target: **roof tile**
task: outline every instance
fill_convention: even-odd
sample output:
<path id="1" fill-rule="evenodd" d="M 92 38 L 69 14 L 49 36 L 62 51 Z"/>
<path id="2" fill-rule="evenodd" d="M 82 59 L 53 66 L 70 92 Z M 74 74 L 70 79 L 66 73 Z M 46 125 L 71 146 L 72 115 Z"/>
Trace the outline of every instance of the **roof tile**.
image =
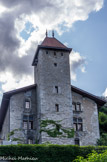
<path id="1" fill-rule="evenodd" d="M 67 47 L 55 38 L 54 37 L 50 38 L 52 37 L 45 37 L 45 38 L 42 43 L 41 46 L 52 47 L 63 48 L 67 48 Z"/>

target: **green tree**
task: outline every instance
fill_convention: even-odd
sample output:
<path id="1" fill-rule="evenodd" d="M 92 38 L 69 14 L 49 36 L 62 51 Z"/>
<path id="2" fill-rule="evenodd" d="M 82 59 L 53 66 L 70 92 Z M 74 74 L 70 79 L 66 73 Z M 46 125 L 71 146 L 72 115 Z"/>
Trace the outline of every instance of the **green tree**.
<path id="1" fill-rule="evenodd" d="M 100 139 L 97 140 L 97 145 L 102 146 L 107 146 L 107 133 L 103 133 L 100 138 Z"/>
<path id="2" fill-rule="evenodd" d="M 104 106 L 99 109 L 99 120 L 100 132 L 100 136 L 101 136 L 99 140 L 97 141 L 97 145 L 101 145 L 100 146 L 102 145 L 107 146 L 107 105 Z"/>
<path id="3" fill-rule="evenodd" d="M 99 122 L 100 130 L 100 134 L 105 133 L 107 133 L 107 115 L 103 112 L 99 112 Z"/>

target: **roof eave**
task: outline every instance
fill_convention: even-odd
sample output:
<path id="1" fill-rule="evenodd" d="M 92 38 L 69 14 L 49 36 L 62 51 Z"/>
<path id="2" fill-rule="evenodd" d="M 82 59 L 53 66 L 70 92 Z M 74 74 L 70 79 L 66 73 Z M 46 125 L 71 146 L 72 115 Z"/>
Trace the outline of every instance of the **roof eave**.
<path id="1" fill-rule="evenodd" d="M 57 50 L 66 51 L 70 53 L 72 50 L 72 48 L 66 48 L 58 47 L 44 46 L 38 45 L 37 49 L 35 53 L 34 60 L 33 58 L 32 66 L 35 66 L 35 59 L 37 58 L 39 50 L 42 49 L 48 49 L 53 50 L 53 49 Z"/>
<path id="2" fill-rule="evenodd" d="M 0 113 L 0 132 L 2 129 L 2 127 L 4 120 L 8 107 L 10 101 L 10 97 L 15 94 L 26 91 L 32 89 L 36 88 L 36 84 L 34 84 L 29 86 L 28 86 L 14 90 L 3 93 L 3 96 L 1 104 Z"/>
<path id="3" fill-rule="evenodd" d="M 77 93 L 78 93 L 84 97 L 85 97 L 89 98 L 93 100 L 97 103 L 98 106 L 102 106 L 107 102 L 103 99 L 101 99 L 101 98 L 94 95 L 90 93 L 80 89 L 74 86 L 71 86 L 72 91 L 76 92 Z"/>

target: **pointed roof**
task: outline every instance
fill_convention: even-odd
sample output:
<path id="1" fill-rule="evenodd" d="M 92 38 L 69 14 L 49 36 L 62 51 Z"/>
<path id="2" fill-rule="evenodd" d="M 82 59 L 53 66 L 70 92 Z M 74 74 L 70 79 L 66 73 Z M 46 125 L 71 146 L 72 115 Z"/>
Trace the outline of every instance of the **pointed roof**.
<path id="1" fill-rule="evenodd" d="M 63 48 L 67 48 L 67 47 L 55 38 L 53 37 L 45 37 L 45 38 L 42 43 L 41 45 L 43 46 L 50 47 L 54 47 Z"/>
<path id="2" fill-rule="evenodd" d="M 34 66 L 35 64 L 35 59 L 37 62 L 38 53 L 40 49 L 46 49 L 55 50 L 66 51 L 70 53 L 72 50 L 72 48 L 69 48 L 67 47 L 58 40 L 56 38 L 52 37 L 45 37 L 45 38 L 41 44 L 42 45 L 38 45 L 35 55 L 33 61 L 32 65 Z"/>

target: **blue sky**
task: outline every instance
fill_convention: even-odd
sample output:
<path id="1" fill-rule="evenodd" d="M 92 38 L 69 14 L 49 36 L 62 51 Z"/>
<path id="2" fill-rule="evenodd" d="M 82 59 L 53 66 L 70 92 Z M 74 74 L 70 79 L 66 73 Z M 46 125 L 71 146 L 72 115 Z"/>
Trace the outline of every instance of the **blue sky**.
<path id="1" fill-rule="evenodd" d="M 90 14 L 88 19 L 85 21 L 79 21 L 75 23 L 74 22 L 73 29 L 72 28 L 67 32 L 60 36 L 57 35 L 57 38 L 61 40 L 62 42 L 67 41 L 68 45 L 73 48 L 73 50 L 77 51 L 83 56 L 86 58 L 86 73 L 81 73 L 78 69 L 77 72 L 77 81 L 73 81 L 72 79 L 72 84 L 87 91 L 100 96 L 104 91 L 107 86 L 107 77 L 106 73 L 107 65 L 107 1 L 105 1 L 104 6 L 99 12 L 94 12 Z"/>
<path id="2" fill-rule="evenodd" d="M 6 1 L 4 0 L 0 0 L 0 51 L 1 55 L 0 62 L 0 98 L 2 98 L 2 94 L 7 91 L 29 85 L 34 83 L 33 74 L 33 68 L 31 65 L 35 52 L 37 45 L 41 43 L 45 36 L 46 29 L 48 30 L 49 36 L 51 36 L 51 32 L 54 28 L 55 33 L 55 37 L 63 43 L 67 44 L 67 46 L 73 48 L 73 51 L 70 56 L 71 78 L 71 83 L 78 87 L 94 94 L 100 96 L 105 92 L 105 95 L 107 95 L 107 79 L 106 72 L 107 66 L 106 62 L 107 58 L 106 52 L 107 36 L 107 23 L 106 19 L 107 15 L 107 2 L 103 0 L 61 0 L 57 1 L 57 0 L 52 1 L 48 0 L 26 0 L 20 1 L 14 0 L 13 4 L 11 0 Z"/>

